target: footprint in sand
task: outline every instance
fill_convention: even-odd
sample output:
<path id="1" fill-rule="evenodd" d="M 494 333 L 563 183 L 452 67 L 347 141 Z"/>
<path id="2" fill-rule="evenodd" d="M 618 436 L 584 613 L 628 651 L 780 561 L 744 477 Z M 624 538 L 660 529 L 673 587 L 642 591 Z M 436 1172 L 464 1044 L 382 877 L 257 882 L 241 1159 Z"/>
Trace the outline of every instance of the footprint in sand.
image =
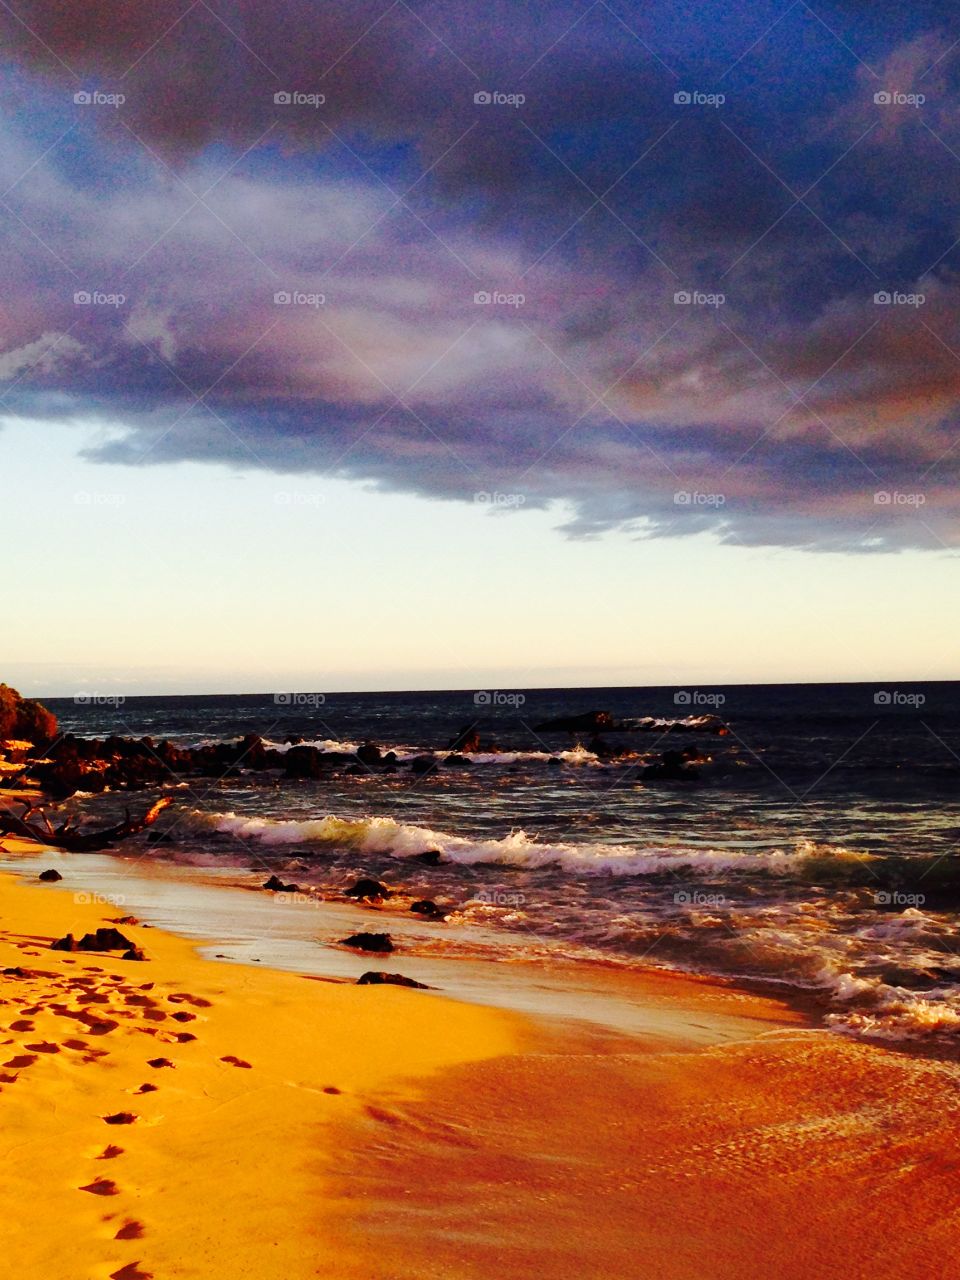
<path id="1" fill-rule="evenodd" d="M 149 1083 L 144 1083 L 134 1092 L 137 1094 L 143 1094 L 157 1091 L 159 1086 Z"/>
<path id="2" fill-rule="evenodd" d="M 147 1065 L 154 1069 L 169 1068 L 174 1068 L 175 1064 L 166 1058 L 155 1058 L 148 1061 Z"/>
<path id="3" fill-rule="evenodd" d="M 135 1113 L 127 1112 L 119 1112 L 107 1116 L 101 1117 L 107 1125 L 125 1125 L 135 1123 L 139 1118 Z"/>
<path id="4" fill-rule="evenodd" d="M 128 1220 L 120 1228 L 115 1235 L 114 1239 L 121 1240 L 131 1240 L 144 1238 L 144 1228 L 142 1223 L 134 1220 Z"/>
<path id="5" fill-rule="evenodd" d="M 27 1055 L 18 1055 L 2 1064 L 4 1067 L 18 1069 L 26 1068 L 34 1064 L 38 1059 L 37 1055 L 33 1054 Z"/>
<path id="6" fill-rule="evenodd" d="M 32 1044 L 27 1044 L 24 1048 L 33 1053 L 56 1054 L 60 1052 L 60 1046 L 54 1043 L 45 1041 Z"/>
<path id="7" fill-rule="evenodd" d="M 139 1263 L 131 1263 L 110 1274 L 110 1280 L 153 1280 L 153 1275 L 140 1269 Z"/>
<path id="8" fill-rule="evenodd" d="M 116 1158 L 124 1153 L 124 1149 L 118 1146 L 111 1144 L 105 1148 L 103 1152 L 95 1158 L 98 1160 L 104 1160 Z"/>
<path id="9" fill-rule="evenodd" d="M 19 1019 L 9 1024 L 9 1029 L 18 1032 L 32 1032 L 35 1028 L 35 1024 L 30 1019 Z"/>
<path id="10" fill-rule="evenodd" d="M 248 1062 L 233 1055 L 229 1055 L 219 1059 L 223 1062 L 239 1068 L 251 1069 L 251 1064 Z"/>
<path id="11" fill-rule="evenodd" d="M 97 1178 L 92 1182 L 79 1188 L 82 1191 L 99 1196 L 113 1196 L 119 1194 L 119 1188 L 115 1182 L 111 1179 L 103 1178 Z"/>

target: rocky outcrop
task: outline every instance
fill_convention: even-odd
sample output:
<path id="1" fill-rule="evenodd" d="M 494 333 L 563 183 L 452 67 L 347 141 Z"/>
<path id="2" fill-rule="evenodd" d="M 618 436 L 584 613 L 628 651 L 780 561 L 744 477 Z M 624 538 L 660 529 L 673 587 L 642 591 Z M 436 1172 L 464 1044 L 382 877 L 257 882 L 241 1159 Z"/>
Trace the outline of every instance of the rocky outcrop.
<path id="1" fill-rule="evenodd" d="M 57 736 L 57 718 L 38 701 L 24 698 L 15 690 L 5 684 L 0 683 L 0 740 L 21 740 L 40 746 L 46 745 Z"/>

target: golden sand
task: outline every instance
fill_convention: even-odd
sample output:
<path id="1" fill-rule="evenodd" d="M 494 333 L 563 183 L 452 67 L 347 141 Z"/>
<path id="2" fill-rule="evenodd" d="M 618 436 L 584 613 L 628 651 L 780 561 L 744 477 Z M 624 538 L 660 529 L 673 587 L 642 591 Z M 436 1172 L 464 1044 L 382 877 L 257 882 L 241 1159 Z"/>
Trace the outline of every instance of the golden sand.
<path id="1" fill-rule="evenodd" d="M 70 931 L 78 935 L 115 921 L 118 910 L 84 904 L 55 885 L 28 886 L 5 874 L 0 877 L 0 968 L 21 968 L 24 976 L 0 975 L 0 1273 L 22 1280 L 173 1280 L 176 1276 L 210 1280 L 280 1280 L 339 1275 L 343 1247 L 329 1213 L 341 1158 L 329 1128 L 379 1096 L 397 1102 L 396 1081 L 427 1077 L 442 1067 L 509 1052 L 514 1042 L 511 1016 L 414 991 L 324 983 L 279 972 L 202 960 L 183 939 L 144 926 L 117 926 L 149 956 L 147 962 L 125 961 L 114 955 L 50 951 L 50 941 Z"/>

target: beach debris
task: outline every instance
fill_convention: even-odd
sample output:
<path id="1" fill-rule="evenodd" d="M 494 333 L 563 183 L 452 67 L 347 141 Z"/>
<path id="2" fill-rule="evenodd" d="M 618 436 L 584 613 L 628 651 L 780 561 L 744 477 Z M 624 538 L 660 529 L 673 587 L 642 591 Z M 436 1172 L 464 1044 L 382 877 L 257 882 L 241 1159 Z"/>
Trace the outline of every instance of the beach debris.
<path id="1" fill-rule="evenodd" d="M 383 933 L 376 933 L 360 932 L 341 940 L 341 945 L 347 946 L 370 952 L 392 952 L 394 948 L 389 934 Z"/>
<path id="2" fill-rule="evenodd" d="M 385 899 L 391 897 L 391 891 L 379 881 L 369 878 L 360 878 L 349 888 L 344 891 L 346 896 L 358 899 Z"/>
<path id="3" fill-rule="evenodd" d="M 54 882 L 61 881 L 63 878 L 60 872 L 53 868 L 42 871 L 39 875 L 39 880 L 45 882 Z"/>
<path id="4" fill-rule="evenodd" d="M 424 918 L 436 921 L 444 921 L 447 917 L 441 908 L 432 900 L 419 900 L 412 903 L 410 908 L 411 912 L 423 916 Z"/>
<path id="5" fill-rule="evenodd" d="M 357 985 L 394 985 L 418 989 L 430 989 L 425 985 L 399 974 L 385 972 L 367 971 L 359 978 Z"/>
<path id="6" fill-rule="evenodd" d="M 296 884 L 283 882 L 275 875 L 271 875 L 267 881 L 262 886 L 263 889 L 277 892 L 296 893 L 300 892 L 299 888 Z"/>
<path id="7" fill-rule="evenodd" d="M 9 811 L 0 814 L 0 836 L 11 835 L 36 841 L 41 844 L 76 852 L 90 852 L 105 849 L 117 841 L 139 833 L 154 823 L 161 813 L 173 803 L 173 796 L 160 799 L 153 804 L 142 818 L 132 820 L 128 809 L 124 821 L 108 828 L 90 832 L 77 832 L 68 820 L 54 829 L 44 811 L 31 804 L 25 804 L 24 810 L 18 817 Z M 43 825 L 26 820 L 36 813 Z"/>

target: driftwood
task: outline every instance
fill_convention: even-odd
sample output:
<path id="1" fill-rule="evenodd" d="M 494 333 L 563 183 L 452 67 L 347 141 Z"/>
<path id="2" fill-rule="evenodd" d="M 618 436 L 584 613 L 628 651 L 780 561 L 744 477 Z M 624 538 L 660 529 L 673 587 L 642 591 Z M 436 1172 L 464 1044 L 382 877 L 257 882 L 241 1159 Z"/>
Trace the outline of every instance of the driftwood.
<path id="1" fill-rule="evenodd" d="M 23 813 L 18 816 L 9 811 L 0 814 L 0 836 L 16 836 L 72 852 L 92 852 L 108 848 L 115 842 L 137 834 L 153 824 L 162 812 L 173 803 L 173 797 L 167 796 L 154 803 L 142 818 L 132 820 L 128 809 L 124 821 L 108 828 L 84 832 L 79 831 L 68 821 L 54 828 L 43 810 L 31 804 L 26 804 Z M 42 825 L 28 819 L 34 814 L 38 815 Z"/>

